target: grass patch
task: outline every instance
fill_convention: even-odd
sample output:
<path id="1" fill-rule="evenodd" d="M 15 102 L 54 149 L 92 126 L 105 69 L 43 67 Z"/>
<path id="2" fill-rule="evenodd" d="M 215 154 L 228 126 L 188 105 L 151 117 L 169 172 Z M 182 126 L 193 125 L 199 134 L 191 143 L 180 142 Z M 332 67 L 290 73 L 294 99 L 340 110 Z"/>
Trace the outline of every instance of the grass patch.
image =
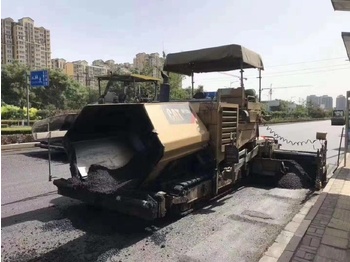
<path id="1" fill-rule="evenodd" d="M 31 127 L 7 127 L 5 128 L 1 128 L 1 135 L 7 135 L 24 134 L 31 134 L 32 132 L 32 131 Z"/>

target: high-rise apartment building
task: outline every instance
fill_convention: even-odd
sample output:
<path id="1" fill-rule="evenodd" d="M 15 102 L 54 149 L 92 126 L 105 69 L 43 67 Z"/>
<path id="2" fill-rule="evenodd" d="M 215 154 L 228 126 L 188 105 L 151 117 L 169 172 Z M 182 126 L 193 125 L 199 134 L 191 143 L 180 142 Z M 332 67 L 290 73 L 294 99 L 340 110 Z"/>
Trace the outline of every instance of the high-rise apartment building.
<path id="1" fill-rule="evenodd" d="M 138 53 L 134 59 L 133 60 L 133 64 L 134 68 L 140 70 L 138 71 L 142 71 L 145 67 L 145 66 L 149 66 L 152 70 L 152 76 L 155 77 L 161 77 L 160 72 L 158 69 L 158 68 L 162 67 L 163 61 L 163 60 L 159 55 L 159 53 L 153 53 L 149 54 L 143 53 Z"/>
<path id="2" fill-rule="evenodd" d="M 87 61 L 83 60 L 78 60 L 80 61 L 66 62 L 63 70 L 67 75 L 71 77 L 77 81 L 81 84 L 88 87 L 97 87 L 98 83 L 96 77 L 102 75 L 106 75 L 108 71 L 108 67 L 104 66 L 89 65 Z"/>
<path id="3" fill-rule="evenodd" d="M 312 95 L 308 95 L 306 100 L 307 102 L 315 106 L 322 108 L 326 110 L 332 110 L 333 108 L 333 98 L 329 96 L 325 95 L 321 96 Z"/>
<path id="4" fill-rule="evenodd" d="M 65 70 L 66 66 L 66 62 L 67 63 L 65 59 L 59 58 L 54 58 L 56 59 L 52 59 L 51 62 L 51 68 L 56 69 L 58 69 Z"/>
<path id="5" fill-rule="evenodd" d="M 337 95 L 336 102 L 336 109 L 339 110 L 346 110 L 346 97 L 343 95 L 339 95 L 338 97 Z"/>
<path id="6" fill-rule="evenodd" d="M 1 19 L 1 39 L 2 46 L 1 61 L 2 65 L 11 63 L 15 60 L 22 64 L 29 66 L 31 70 L 36 69 L 44 69 L 51 68 L 51 44 L 50 31 L 42 27 L 34 27 L 34 20 L 28 17 L 24 17 L 16 22 L 11 18 Z"/>
<path id="7" fill-rule="evenodd" d="M 148 63 L 148 57 L 149 55 L 145 53 L 138 53 L 137 55 L 136 53 L 136 57 L 133 60 L 133 62 L 134 68 L 139 70 L 142 71 L 147 63 Z"/>
<path id="8" fill-rule="evenodd" d="M 320 97 L 320 107 L 327 110 L 332 110 L 333 108 L 333 98 L 327 95 L 324 95 Z"/>
<path id="9" fill-rule="evenodd" d="M 319 106 L 320 104 L 320 98 L 318 96 L 314 95 L 308 95 L 306 99 L 307 103 L 309 103 L 315 106 Z"/>
<path id="10" fill-rule="evenodd" d="M 13 30 L 12 26 L 14 22 L 12 18 L 8 18 L 4 19 L 1 19 L 1 63 L 2 65 L 10 63 L 12 63 L 14 59 L 14 49 Z"/>

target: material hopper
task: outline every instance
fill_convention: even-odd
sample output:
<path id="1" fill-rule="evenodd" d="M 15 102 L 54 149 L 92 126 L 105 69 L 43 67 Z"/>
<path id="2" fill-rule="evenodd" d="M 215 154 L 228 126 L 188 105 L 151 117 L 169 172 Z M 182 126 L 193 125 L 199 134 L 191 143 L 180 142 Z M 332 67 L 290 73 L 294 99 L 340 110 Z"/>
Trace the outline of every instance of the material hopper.
<path id="1" fill-rule="evenodd" d="M 164 167 L 170 162 L 200 150 L 206 145 L 209 139 L 209 133 L 188 102 L 180 103 L 118 104 L 90 105 L 85 107 L 78 116 L 72 127 L 68 131 L 64 139 L 64 145 L 70 159 L 72 176 L 80 179 L 74 179 L 82 186 L 98 192 L 113 193 L 120 189 L 133 189 L 138 187 L 143 183 L 152 181 L 159 175 Z"/>

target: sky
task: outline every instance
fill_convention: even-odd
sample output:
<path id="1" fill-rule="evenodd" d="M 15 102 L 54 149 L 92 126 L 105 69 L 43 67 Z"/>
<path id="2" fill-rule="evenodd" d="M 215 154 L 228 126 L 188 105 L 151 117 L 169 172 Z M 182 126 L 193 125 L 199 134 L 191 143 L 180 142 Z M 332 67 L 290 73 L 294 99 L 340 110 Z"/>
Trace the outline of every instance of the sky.
<path id="1" fill-rule="evenodd" d="M 85 60 L 90 63 L 97 59 L 112 59 L 119 63 L 132 62 L 136 54 L 142 52 L 150 53 L 157 52 L 161 54 L 163 50 L 168 53 L 192 50 L 229 44 L 239 44 L 260 54 L 266 69 L 262 73 L 262 100 L 269 99 L 269 88 L 272 87 L 272 99 L 282 99 L 299 102 L 308 95 L 328 95 L 334 98 L 350 89 L 350 65 L 341 35 L 342 31 L 350 31 L 350 12 L 334 11 L 330 0 L 286 0 L 282 1 L 272 0 L 214 0 L 210 1 L 190 0 L 114 0 L 85 1 L 77 0 L 1 0 L 1 18 L 10 17 L 17 20 L 23 17 L 31 17 L 35 22 L 35 26 L 42 26 L 51 31 L 52 58 L 63 58 L 68 61 Z M 205 91 L 214 91 L 221 87 L 239 87 L 239 79 L 231 74 L 239 76 L 239 70 L 223 73 L 194 74 L 195 86 L 203 84 Z M 258 90 L 258 73 L 256 69 L 249 69 L 244 72 L 246 78 L 245 87 Z M 191 86 L 191 80 L 187 77 L 183 82 L 183 87 Z"/>

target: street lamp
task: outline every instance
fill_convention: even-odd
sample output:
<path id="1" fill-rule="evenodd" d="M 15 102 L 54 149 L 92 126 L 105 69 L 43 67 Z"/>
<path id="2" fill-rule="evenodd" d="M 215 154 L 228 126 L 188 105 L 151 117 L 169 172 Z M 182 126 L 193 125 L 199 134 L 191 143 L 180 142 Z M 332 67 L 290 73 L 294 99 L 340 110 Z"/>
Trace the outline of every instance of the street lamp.
<path id="1" fill-rule="evenodd" d="M 238 81 L 233 81 L 231 82 L 230 83 L 230 89 L 232 87 L 232 83 L 240 82 Z"/>
<path id="2" fill-rule="evenodd" d="M 240 76 L 232 75 L 230 75 L 237 78 L 241 80 L 241 77 Z M 247 78 L 245 77 L 243 77 L 243 80 L 247 80 Z"/>

